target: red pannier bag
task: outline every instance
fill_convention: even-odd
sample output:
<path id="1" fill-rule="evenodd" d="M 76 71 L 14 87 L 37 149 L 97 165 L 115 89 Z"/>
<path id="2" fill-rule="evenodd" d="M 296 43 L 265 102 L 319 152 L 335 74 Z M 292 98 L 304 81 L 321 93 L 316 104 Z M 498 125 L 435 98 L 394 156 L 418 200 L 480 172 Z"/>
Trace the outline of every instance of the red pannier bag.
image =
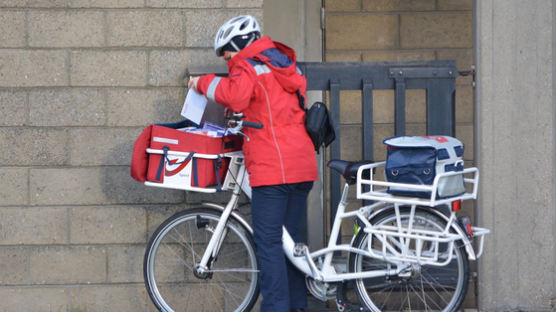
<path id="1" fill-rule="evenodd" d="M 204 187 L 215 185 L 219 188 L 224 179 L 228 166 L 229 158 L 221 157 L 223 153 L 240 150 L 242 145 L 242 138 L 236 135 L 217 137 L 182 131 L 177 129 L 193 126 L 191 122 L 185 120 L 181 122 L 169 124 L 149 125 L 136 140 L 133 152 L 131 170 L 131 176 L 138 181 L 143 182 L 148 181 L 164 183 L 166 178 L 169 188 L 173 185 L 177 187 Z M 151 152 L 147 152 L 148 147 Z"/>

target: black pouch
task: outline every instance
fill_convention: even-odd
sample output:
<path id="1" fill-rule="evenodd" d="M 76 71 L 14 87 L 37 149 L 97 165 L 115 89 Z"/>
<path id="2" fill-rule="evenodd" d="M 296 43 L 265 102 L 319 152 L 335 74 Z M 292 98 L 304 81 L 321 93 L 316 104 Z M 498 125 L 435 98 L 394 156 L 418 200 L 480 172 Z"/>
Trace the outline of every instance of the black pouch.
<path id="1" fill-rule="evenodd" d="M 306 111 L 305 122 L 306 130 L 313 143 L 315 150 L 318 152 L 321 146 L 326 147 L 334 141 L 336 137 L 332 121 L 327 108 L 322 102 L 316 102 L 308 109 L 306 108 L 304 99 L 298 89 L 297 93 L 301 108 Z"/>

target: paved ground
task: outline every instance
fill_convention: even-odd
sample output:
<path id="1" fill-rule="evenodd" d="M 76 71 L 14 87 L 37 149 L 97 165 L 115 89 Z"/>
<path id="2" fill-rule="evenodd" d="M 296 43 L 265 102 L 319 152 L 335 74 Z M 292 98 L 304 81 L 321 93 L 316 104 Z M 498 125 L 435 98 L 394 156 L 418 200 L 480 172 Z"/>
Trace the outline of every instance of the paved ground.
<path id="1" fill-rule="evenodd" d="M 330 301 L 326 303 L 320 301 L 309 295 L 308 300 L 308 307 L 307 312 L 323 312 L 334 311 L 338 311 L 333 301 Z"/>

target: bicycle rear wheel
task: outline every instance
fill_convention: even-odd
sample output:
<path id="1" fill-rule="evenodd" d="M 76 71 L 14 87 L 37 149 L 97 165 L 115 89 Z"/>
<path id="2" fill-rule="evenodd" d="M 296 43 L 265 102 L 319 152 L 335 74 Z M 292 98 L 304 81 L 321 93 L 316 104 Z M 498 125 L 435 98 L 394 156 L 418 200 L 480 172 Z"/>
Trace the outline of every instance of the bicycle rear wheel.
<path id="1" fill-rule="evenodd" d="M 255 303 L 259 293 L 257 281 L 258 273 L 254 244 L 250 232 L 232 218 L 227 222 L 223 239 L 217 256 L 209 261 L 209 273 L 200 274 L 195 271 L 195 266 L 201 258 L 221 215 L 219 211 L 203 208 L 196 208 L 177 213 L 162 223 L 153 234 L 147 247 L 144 258 L 144 275 L 146 287 L 150 297 L 157 308 L 161 311 L 249 311 Z"/>
<path id="2" fill-rule="evenodd" d="M 469 276 L 469 266 L 467 256 L 460 241 L 456 243 L 452 253 L 450 262 L 445 266 L 439 266 L 412 264 L 405 274 L 385 276 L 373 278 L 355 280 L 355 288 L 361 302 L 371 311 L 456 311 L 462 303 L 467 291 Z M 398 264 L 380 259 L 366 257 L 360 254 L 354 254 L 350 259 L 350 272 L 360 272 L 374 270 L 396 269 Z M 418 208 L 415 215 L 414 228 L 426 230 L 443 230 L 446 225 L 445 221 L 426 209 Z M 379 253 L 382 247 L 381 242 L 374 238 L 369 246 L 369 240 L 371 236 L 361 231 L 354 243 L 354 247 L 366 250 L 370 246 Z M 374 217 L 371 223 L 375 225 L 396 225 L 396 216 L 393 209 Z M 400 209 L 401 222 L 406 226 L 409 219 L 409 210 L 406 206 Z M 440 248 L 447 254 L 447 244 L 441 244 Z M 424 246 L 422 251 L 426 252 L 428 246 Z"/>

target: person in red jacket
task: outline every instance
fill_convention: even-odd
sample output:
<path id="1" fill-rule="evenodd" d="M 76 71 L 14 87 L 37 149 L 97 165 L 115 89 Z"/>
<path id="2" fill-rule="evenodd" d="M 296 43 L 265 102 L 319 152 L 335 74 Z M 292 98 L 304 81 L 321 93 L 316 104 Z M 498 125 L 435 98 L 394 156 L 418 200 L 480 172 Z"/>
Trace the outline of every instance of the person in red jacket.
<path id="1" fill-rule="evenodd" d="M 305 97 L 306 81 L 296 66 L 296 55 L 293 49 L 281 43 L 272 41 L 269 37 L 261 37 L 260 27 L 254 17 L 246 15 L 233 18 L 224 24 L 217 33 L 215 40 L 215 53 L 226 60 L 229 70 L 228 77 L 218 77 L 211 74 L 193 78 L 189 81 L 188 86 L 207 96 L 211 100 L 237 112 L 242 112 L 247 120 L 263 124 L 263 129 L 243 128 L 250 140 L 244 140 L 243 151 L 252 189 L 252 219 L 260 273 L 259 281 L 263 299 L 260 311 L 303 311 L 307 304 L 304 276 L 288 262 L 282 250 L 282 226 L 286 227 L 294 241 L 298 241 L 300 223 L 306 211 L 307 196 L 318 175 L 314 147 L 306 131 L 304 122 L 305 112 L 300 107 L 298 95 Z"/>

